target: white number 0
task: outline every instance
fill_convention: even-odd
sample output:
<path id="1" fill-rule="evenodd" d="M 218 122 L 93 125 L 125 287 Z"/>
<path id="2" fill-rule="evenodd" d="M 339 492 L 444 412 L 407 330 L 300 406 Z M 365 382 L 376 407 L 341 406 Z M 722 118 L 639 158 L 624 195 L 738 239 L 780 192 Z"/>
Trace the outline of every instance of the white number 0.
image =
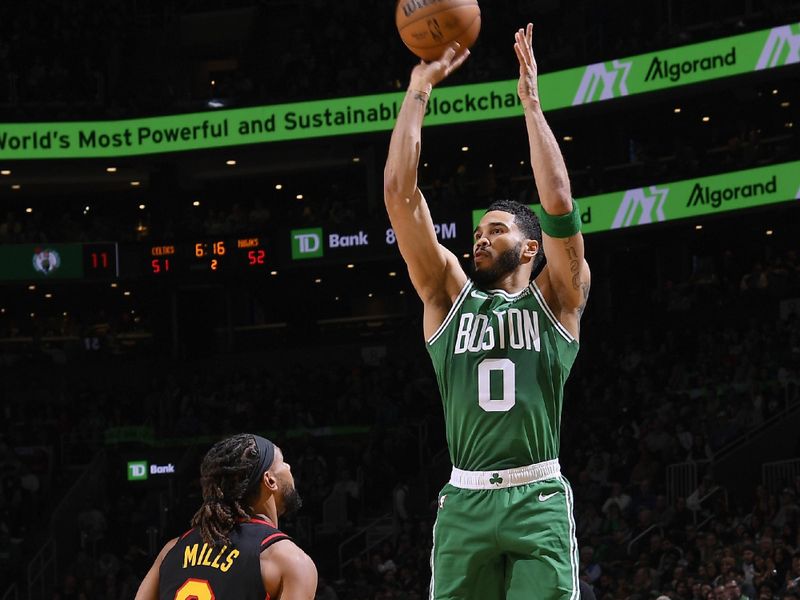
<path id="1" fill-rule="evenodd" d="M 479 407 L 488 412 L 503 412 L 508 411 L 515 405 L 515 365 L 508 357 L 498 359 L 484 359 L 478 366 L 478 395 Z M 502 399 L 491 399 L 490 376 L 491 371 L 501 371 L 503 376 Z"/>

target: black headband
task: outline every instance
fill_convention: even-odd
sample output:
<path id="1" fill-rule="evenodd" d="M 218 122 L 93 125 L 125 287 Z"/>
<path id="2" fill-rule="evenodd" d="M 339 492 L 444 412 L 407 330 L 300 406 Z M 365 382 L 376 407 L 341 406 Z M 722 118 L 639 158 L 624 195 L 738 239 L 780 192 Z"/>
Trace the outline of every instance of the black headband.
<path id="1" fill-rule="evenodd" d="M 248 482 L 248 493 L 255 491 L 263 478 L 263 474 L 270 468 L 273 462 L 275 454 L 275 447 L 274 443 L 267 439 L 257 435 L 253 435 L 257 446 L 258 454 L 258 460 L 254 465 L 249 475 Z"/>

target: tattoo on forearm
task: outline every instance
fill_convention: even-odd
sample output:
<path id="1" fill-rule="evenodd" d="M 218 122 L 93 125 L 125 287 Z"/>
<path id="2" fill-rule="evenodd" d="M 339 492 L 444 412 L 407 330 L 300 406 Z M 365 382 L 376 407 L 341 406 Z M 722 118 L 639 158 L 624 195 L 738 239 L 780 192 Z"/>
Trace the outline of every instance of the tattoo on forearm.
<path id="1" fill-rule="evenodd" d="M 582 315 L 588 299 L 590 284 L 581 280 L 581 266 L 575 246 L 575 236 L 571 236 L 563 240 L 569 263 L 572 284 L 574 291 L 580 291 L 582 295 L 582 299 L 578 309 L 579 315 Z"/>
<path id="2" fill-rule="evenodd" d="M 426 103 L 428 98 L 425 94 L 418 92 L 414 93 L 414 98 L 424 104 Z"/>
<path id="3" fill-rule="evenodd" d="M 570 271 L 572 276 L 572 283 L 573 287 L 576 291 L 580 289 L 580 268 L 577 251 L 574 246 L 574 236 L 572 236 L 567 238 L 563 241 L 569 262 Z"/>

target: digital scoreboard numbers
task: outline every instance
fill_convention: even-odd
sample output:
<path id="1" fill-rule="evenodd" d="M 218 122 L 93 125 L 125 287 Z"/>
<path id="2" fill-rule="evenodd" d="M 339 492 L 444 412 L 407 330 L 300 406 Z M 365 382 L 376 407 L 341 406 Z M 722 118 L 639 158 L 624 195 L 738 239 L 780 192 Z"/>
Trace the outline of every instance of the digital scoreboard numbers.
<path id="1" fill-rule="evenodd" d="M 160 244 L 149 246 L 146 255 L 146 272 L 157 277 L 182 276 L 196 274 L 212 274 L 225 275 L 254 273 L 267 270 L 267 251 L 262 237 L 248 237 L 246 238 L 217 238 L 198 240 L 186 243 Z"/>
<path id="2" fill-rule="evenodd" d="M 266 251 L 258 237 L 244 238 L 237 240 L 237 250 L 242 257 L 246 259 L 246 268 L 251 269 L 266 268 Z"/>
<path id="3" fill-rule="evenodd" d="M 118 249 L 116 243 L 91 243 L 83 245 L 83 268 L 84 278 L 89 279 L 115 279 L 119 277 L 119 270 Z"/>
<path id="4" fill-rule="evenodd" d="M 154 245 L 149 247 L 148 257 L 147 255 L 148 268 L 147 272 L 154 275 L 165 276 L 176 273 L 176 245 Z"/>
<path id="5" fill-rule="evenodd" d="M 195 260 L 190 262 L 189 269 L 193 272 L 202 272 L 206 271 L 217 272 L 222 272 L 224 267 L 230 258 L 228 250 L 225 240 L 208 241 L 198 242 L 194 244 L 193 253 Z"/>

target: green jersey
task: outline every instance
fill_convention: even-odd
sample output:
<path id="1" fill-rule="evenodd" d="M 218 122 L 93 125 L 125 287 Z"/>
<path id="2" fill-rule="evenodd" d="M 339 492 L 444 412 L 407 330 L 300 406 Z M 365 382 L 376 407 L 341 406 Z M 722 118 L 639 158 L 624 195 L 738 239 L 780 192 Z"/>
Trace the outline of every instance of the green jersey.
<path id="1" fill-rule="evenodd" d="M 481 290 L 468 280 L 440 327 L 428 341 L 427 347 L 432 359 L 443 403 L 447 438 L 452 464 L 462 470 L 481 471 L 519 467 L 558 458 L 564 385 L 578 351 L 578 343 L 557 319 L 546 303 L 535 282 L 513 296 L 501 290 Z"/>

